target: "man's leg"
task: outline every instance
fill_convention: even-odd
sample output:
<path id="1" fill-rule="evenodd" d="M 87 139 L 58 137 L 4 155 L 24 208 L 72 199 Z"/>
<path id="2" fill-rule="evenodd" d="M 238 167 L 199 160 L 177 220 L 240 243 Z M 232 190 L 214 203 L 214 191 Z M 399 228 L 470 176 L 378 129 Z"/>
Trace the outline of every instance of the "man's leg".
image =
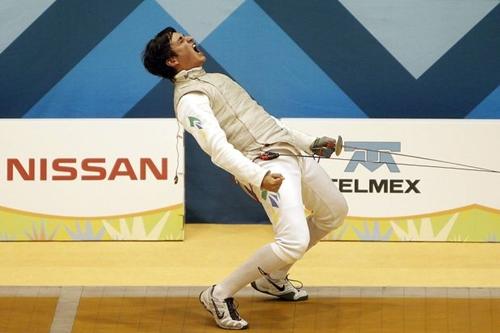
<path id="1" fill-rule="evenodd" d="M 245 262 L 221 282 L 203 292 L 200 296 L 200 300 L 213 315 L 218 325 L 225 328 L 241 329 L 247 326 L 246 322 L 237 315 L 230 317 L 220 315 L 234 312 L 232 305 L 232 296 L 239 290 L 265 273 L 275 271 L 294 262 L 302 257 L 309 244 L 309 234 L 303 207 L 301 183 L 301 172 L 296 157 L 283 157 L 278 160 L 266 161 L 260 161 L 259 164 L 275 173 L 281 173 L 285 178 L 278 193 L 269 192 L 258 189 L 254 191 L 264 208 L 272 223 L 275 234 L 275 241 L 260 248 Z"/>
<path id="2" fill-rule="evenodd" d="M 302 158 L 302 165 L 303 174 L 302 181 L 302 195 L 305 206 L 312 212 L 312 216 L 309 222 L 309 228 L 311 235 L 309 249 L 316 244 L 329 233 L 342 225 L 348 212 L 348 206 L 344 197 L 337 187 L 335 186 L 330 177 L 318 163 L 312 159 Z"/>
<path id="3" fill-rule="evenodd" d="M 344 197 L 338 189 L 333 183 L 328 175 L 318 163 L 311 159 L 301 158 L 302 184 L 302 196 L 305 207 L 312 211 L 312 215 L 308 217 L 307 221 L 310 238 L 307 250 L 311 248 L 329 233 L 342 225 L 344 219 L 348 211 L 348 207 Z M 280 268 L 269 275 L 274 279 L 281 280 L 287 276 L 289 270 L 293 263 Z"/>
<path id="4" fill-rule="evenodd" d="M 241 266 L 214 288 L 214 296 L 223 299 L 231 296 L 249 283 L 261 276 L 260 269 L 265 272 L 274 272 L 290 264 L 301 258 L 309 243 L 309 234 L 303 208 L 300 169 L 296 159 L 292 157 L 280 157 L 280 160 L 264 161 L 260 162 L 261 165 L 276 173 L 281 173 L 285 178 L 278 193 L 258 190 L 257 195 L 273 225 L 273 229 L 275 233 L 275 241 L 261 248 Z"/>

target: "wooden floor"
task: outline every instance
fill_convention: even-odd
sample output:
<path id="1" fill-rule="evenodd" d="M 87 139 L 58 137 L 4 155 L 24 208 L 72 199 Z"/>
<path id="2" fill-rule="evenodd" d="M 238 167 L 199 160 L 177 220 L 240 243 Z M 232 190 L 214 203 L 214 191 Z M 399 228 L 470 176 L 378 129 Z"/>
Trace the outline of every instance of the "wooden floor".
<path id="1" fill-rule="evenodd" d="M 272 228 L 268 225 L 185 224 L 186 239 L 181 242 L 170 241 L 156 242 L 0 242 L 0 286 L 18 285 L 31 286 L 142 286 L 192 286 L 207 285 L 221 281 L 237 267 L 253 255 L 256 250 L 274 239 Z M 376 286 L 466 287 L 500 287 L 500 247 L 498 243 L 388 242 L 346 242 L 324 241 L 312 248 L 291 270 L 291 276 L 311 286 Z"/>
<path id="2" fill-rule="evenodd" d="M 223 332 L 198 302 L 198 294 L 205 286 L 220 281 L 263 245 L 274 238 L 269 225 L 204 225 L 186 224 L 186 240 L 179 242 L 0 242 L 0 333 L 31 333 L 35 332 L 66 333 L 76 332 L 89 333 L 167 332 L 172 333 Z M 395 332 L 400 333 L 445 332 L 500 333 L 500 248 L 497 243 L 454 243 L 320 242 L 292 268 L 291 277 L 304 282 L 311 297 L 307 302 L 295 303 L 280 302 L 247 288 L 236 295 L 240 313 L 250 324 L 249 332 L 273 333 L 298 332 Z"/>
<path id="3" fill-rule="evenodd" d="M 57 303 L 59 298 L 53 297 L 2 297 L 0 300 L 0 332 L 4 333 L 17 332 L 21 333 L 32 332 L 49 332 L 53 319 Z"/>
<path id="4" fill-rule="evenodd" d="M 409 333 L 416 332 L 491 333 L 500 332 L 500 294 L 499 289 L 472 288 L 351 288 L 317 287 L 309 289 L 310 297 L 309 301 L 292 303 L 279 301 L 248 288 L 239 293 L 237 298 L 240 313 L 250 324 L 249 331 L 259 333 L 286 332 L 301 333 L 354 332 L 358 333 L 379 332 Z M 51 292 L 41 292 L 34 287 L 14 290 L 9 297 L 8 288 L 4 287 L 0 299 L 0 333 L 53 332 L 94 333 L 163 332 L 167 333 L 186 332 L 192 333 L 213 332 L 223 332 L 199 303 L 197 296 L 204 287 L 84 287 L 72 287 L 76 292 L 75 313 L 65 312 L 64 307 L 71 307 L 71 301 L 53 297 L 65 289 L 53 287 Z M 56 325 L 60 320 L 69 320 L 68 325 Z"/>

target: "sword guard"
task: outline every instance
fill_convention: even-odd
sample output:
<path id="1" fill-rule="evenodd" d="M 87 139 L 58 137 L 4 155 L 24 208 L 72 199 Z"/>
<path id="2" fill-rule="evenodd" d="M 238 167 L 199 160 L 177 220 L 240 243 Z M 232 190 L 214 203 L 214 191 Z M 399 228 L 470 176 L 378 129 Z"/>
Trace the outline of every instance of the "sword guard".
<path id="1" fill-rule="evenodd" d="M 339 135 L 336 141 L 335 148 L 335 155 L 338 156 L 340 155 L 343 149 L 343 140 L 341 136 Z"/>

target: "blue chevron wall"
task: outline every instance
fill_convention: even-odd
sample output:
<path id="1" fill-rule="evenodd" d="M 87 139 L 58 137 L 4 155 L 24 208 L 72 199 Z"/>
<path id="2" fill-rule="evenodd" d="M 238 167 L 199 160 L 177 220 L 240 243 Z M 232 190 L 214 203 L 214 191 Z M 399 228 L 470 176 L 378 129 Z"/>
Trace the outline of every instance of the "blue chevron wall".
<path id="1" fill-rule="evenodd" d="M 140 53 L 146 42 L 158 31 L 168 25 L 195 37 L 208 56 L 206 70 L 226 73 L 241 83 L 269 112 L 278 117 L 388 118 L 447 118 L 500 119 L 500 0 L 445 1 L 391 0 L 287 1 L 285 7 L 280 0 L 156 0 L 88 0 L 28 0 L 24 1 L 6 0 L 0 4 L 0 118 L 120 118 L 173 117 L 171 84 L 147 74 L 140 63 Z M 263 211 L 234 186 L 219 186 L 232 182 L 231 177 L 213 166 L 191 138 L 186 139 L 187 221 L 257 222 L 266 220 Z M 232 197 L 231 204 L 223 198 Z"/>

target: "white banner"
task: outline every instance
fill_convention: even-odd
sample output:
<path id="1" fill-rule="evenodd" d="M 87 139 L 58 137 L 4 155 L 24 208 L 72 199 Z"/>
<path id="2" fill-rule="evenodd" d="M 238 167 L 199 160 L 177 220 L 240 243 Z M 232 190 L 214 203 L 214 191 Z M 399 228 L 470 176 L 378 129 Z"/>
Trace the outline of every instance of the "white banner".
<path id="1" fill-rule="evenodd" d="M 184 177 L 180 176 L 178 184 L 173 184 L 177 167 L 181 176 L 184 170 L 183 143 L 181 138 L 177 139 L 178 126 L 175 119 L 104 119 L 76 120 L 66 119 L 32 120 L 0 120 L 0 206 L 26 212 L 59 216 L 87 217 L 110 216 L 133 214 L 183 204 L 184 200 Z"/>
<path id="2" fill-rule="evenodd" d="M 324 160 L 320 162 L 336 184 L 346 197 L 350 207 L 349 217 L 401 217 L 435 213 L 476 204 L 500 210 L 500 173 L 454 170 L 425 167 L 404 166 L 399 163 L 432 165 L 462 168 L 460 166 L 400 156 L 395 154 L 407 154 L 471 165 L 489 169 L 500 170 L 500 120 L 433 120 L 395 119 L 391 120 L 359 119 L 282 119 L 285 124 L 314 136 L 330 136 L 334 138 L 341 134 L 346 146 L 339 158 L 346 160 Z M 375 150 L 384 152 L 378 154 Z"/>

